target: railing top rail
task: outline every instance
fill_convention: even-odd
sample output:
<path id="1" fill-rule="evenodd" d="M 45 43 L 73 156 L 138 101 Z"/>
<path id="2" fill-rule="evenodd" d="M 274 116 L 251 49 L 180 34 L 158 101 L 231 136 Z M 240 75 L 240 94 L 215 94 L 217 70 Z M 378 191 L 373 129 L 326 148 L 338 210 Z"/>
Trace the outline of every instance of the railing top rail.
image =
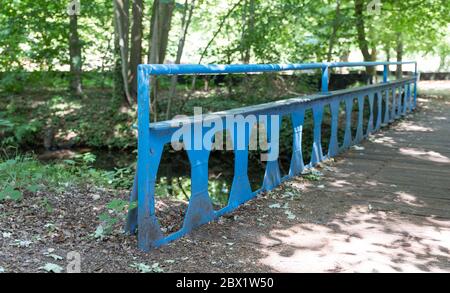
<path id="1" fill-rule="evenodd" d="M 209 65 L 191 64 L 145 64 L 139 65 L 139 69 L 150 75 L 178 75 L 201 74 L 216 74 L 239 73 L 273 72 L 288 71 L 305 70 L 331 68 L 344 67 L 361 67 L 389 65 L 409 64 L 413 64 L 417 65 L 416 61 L 404 61 L 400 62 L 341 62 L 319 63 L 293 64 L 248 64 L 244 65 L 238 64 L 225 65 L 213 64 Z"/>
<path id="2" fill-rule="evenodd" d="M 213 121 L 219 118 L 224 118 L 228 115 L 242 115 L 244 116 L 275 108 L 287 107 L 294 104 L 302 104 L 319 100 L 327 99 L 337 96 L 357 96 L 360 92 L 375 91 L 381 91 L 382 89 L 391 87 L 394 85 L 400 85 L 405 83 L 414 81 L 414 78 L 404 78 L 397 80 L 382 84 L 376 84 L 355 88 L 338 90 L 326 93 L 318 93 L 287 99 L 266 103 L 227 110 L 210 113 L 206 113 L 202 115 L 203 119 L 197 122 Z M 174 128 L 178 128 L 181 125 L 186 124 L 195 123 L 193 116 L 157 122 L 150 123 L 150 128 L 156 130 L 162 130 Z"/>

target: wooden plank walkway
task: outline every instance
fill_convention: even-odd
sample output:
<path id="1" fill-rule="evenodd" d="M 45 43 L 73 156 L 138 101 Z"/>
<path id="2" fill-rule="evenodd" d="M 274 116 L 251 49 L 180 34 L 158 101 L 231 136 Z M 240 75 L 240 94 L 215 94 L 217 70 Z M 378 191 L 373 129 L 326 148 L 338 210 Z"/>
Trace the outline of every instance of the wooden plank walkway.
<path id="1" fill-rule="evenodd" d="M 333 215 L 318 225 L 310 221 L 285 229 L 277 229 L 268 234 L 272 236 L 279 233 L 276 246 L 267 245 L 262 249 L 266 255 L 262 262 L 276 271 L 287 272 L 397 272 L 436 271 L 450 272 L 450 98 L 421 98 L 420 103 L 420 110 L 378 133 L 357 147 L 340 156 L 332 168 L 326 168 L 324 179 L 319 189 L 314 189 L 317 185 L 305 189 L 305 198 L 316 197 L 319 203 L 324 200 L 333 201 L 349 208 L 343 213 L 330 211 Z"/>

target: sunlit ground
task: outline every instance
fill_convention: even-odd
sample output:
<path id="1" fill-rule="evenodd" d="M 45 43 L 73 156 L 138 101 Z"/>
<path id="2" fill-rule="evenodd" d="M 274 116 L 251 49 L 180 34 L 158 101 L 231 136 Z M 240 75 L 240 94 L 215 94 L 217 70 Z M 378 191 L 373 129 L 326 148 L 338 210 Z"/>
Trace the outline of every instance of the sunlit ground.
<path id="1" fill-rule="evenodd" d="M 276 252 L 272 249 L 262 249 L 268 256 L 261 262 L 280 272 L 419 272 L 423 271 L 448 272 L 450 268 L 440 267 L 439 258 L 448 259 L 449 255 L 450 233 L 450 221 L 441 221 L 430 218 L 425 219 L 426 225 L 419 223 L 415 223 L 398 215 L 394 217 L 383 212 L 369 213 L 366 207 L 355 206 L 342 217 L 333 221 L 326 226 L 313 224 L 300 224 L 286 230 L 272 230 L 270 237 L 262 237 L 261 242 L 267 246 L 282 244 L 284 249 Z"/>
<path id="2" fill-rule="evenodd" d="M 419 99 L 422 106 L 420 112 L 396 123 L 395 128 L 378 133 L 372 137 L 359 148 L 344 155 L 344 160 L 337 164 L 335 173 L 328 174 L 324 189 L 320 190 L 309 189 L 310 196 L 323 197 L 327 192 L 333 194 L 336 202 L 345 201 L 350 205 L 346 212 L 334 215 L 325 223 L 306 222 L 281 229 L 274 229 L 259 238 L 262 248 L 263 257 L 260 262 L 279 272 L 450 272 L 450 184 L 448 180 L 450 176 L 450 130 L 446 122 L 450 117 L 450 81 L 446 82 L 420 82 L 420 92 L 436 96 Z"/>
<path id="3" fill-rule="evenodd" d="M 448 97 L 450 96 L 450 81 L 420 81 L 419 84 L 419 94 L 436 95 L 442 95 Z"/>

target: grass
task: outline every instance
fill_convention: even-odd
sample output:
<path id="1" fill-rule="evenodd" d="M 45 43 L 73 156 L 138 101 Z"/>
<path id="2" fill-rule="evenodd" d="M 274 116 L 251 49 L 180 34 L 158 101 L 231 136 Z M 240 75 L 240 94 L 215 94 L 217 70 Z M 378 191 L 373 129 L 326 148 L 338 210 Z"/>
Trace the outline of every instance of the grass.
<path id="1" fill-rule="evenodd" d="M 62 191 L 70 185 L 81 186 L 86 186 L 90 184 L 103 187 L 116 188 L 122 187 L 127 188 L 132 180 L 128 177 L 124 177 L 124 170 L 109 171 L 99 170 L 90 167 L 94 159 L 92 154 L 88 153 L 79 156 L 72 160 L 68 160 L 44 164 L 31 155 L 18 155 L 12 158 L 6 159 L 0 159 L 0 200 L 10 200 L 19 201 L 28 193 L 35 193 L 39 191 L 44 190 L 57 193 Z"/>

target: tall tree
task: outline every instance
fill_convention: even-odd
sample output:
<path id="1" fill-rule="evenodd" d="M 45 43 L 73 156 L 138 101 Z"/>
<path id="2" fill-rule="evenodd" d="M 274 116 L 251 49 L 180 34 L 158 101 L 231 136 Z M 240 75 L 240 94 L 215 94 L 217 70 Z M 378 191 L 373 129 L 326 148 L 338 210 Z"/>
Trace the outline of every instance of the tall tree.
<path id="1" fill-rule="evenodd" d="M 364 59 L 364 61 L 374 61 L 374 56 L 370 53 L 369 48 L 369 43 L 366 36 L 366 30 L 364 18 L 364 14 L 363 12 L 366 7 L 364 0 L 355 0 L 355 24 L 357 32 L 357 39 L 358 45 L 360 49 Z M 371 76 L 373 76 L 375 72 L 375 68 L 371 67 L 367 67 L 367 73 Z M 373 51 L 374 54 L 377 51 Z"/>
<path id="2" fill-rule="evenodd" d="M 355 0 L 355 16 L 356 24 L 355 22 L 357 33 L 357 38 L 358 44 L 364 59 L 364 61 L 371 61 L 372 57 L 369 51 L 369 45 L 366 37 L 365 26 L 363 11 L 365 7 L 364 2 L 364 0 Z"/>
<path id="3" fill-rule="evenodd" d="M 115 31 L 115 43 L 116 51 L 120 56 L 116 61 L 116 73 L 120 72 L 120 76 L 117 76 L 116 82 L 115 86 L 117 87 L 116 93 L 117 93 L 123 96 L 128 105 L 132 105 L 132 99 L 130 91 L 129 82 L 128 84 L 129 68 L 128 62 L 129 46 L 129 0 L 114 0 L 114 9 Z"/>
<path id="4" fill-rule="evenodd" d="M 401 32 L 399 32 L 398 31 L 397 36 L 396 45 L 397 43 L 396 49 L 396 53 L 397 61 L 399 62 L 403 61 L 403 53 L 404 51 L 403 40 Z M 396 78 L 398 79 L 402 78 L 402 65 L 400 64 L 397 65 L 396 74 Z"/>
<path id="5" fill-rule="evenodd" d="M 242 63 L 248 64 L 250 62 L 250 58 L 252 46 L 252 41 L 254 32 L 255 20 L 255 13 L 256 5 L 255 0 L 246 0 L 243 6 L 242 21 L 243 24 L 242 28 L 241 45 L 241 59 Z"/>
<path id="6" fill-rule="evenodd" d="M 196 0 L 192 0 L 189 8 L 188 0 L 185 0 L 181 26 L 180 29 L 180 37 L 179 39 L 175 64 L 180 64 L 185 44 L 187 33 L 191 22 Z M 170 119 L 171 113 L 171 109 L 172 101 L 175 96 L 176 92 L 176 87 L 178 80 L 178 76 L 174 75 L 171 79 L 171 84 L 169 92 L 168 107 L 167 105 L 166 120 Z"/>
<path id="7" fill-rule="evenodd" d="M 160 64 L 164 63 L 165 58 L 168 44 L 169 34 L 172 22 L 172 18 L 175 6 L 175 0 L 154 0 L 152 10 L 152 14 L 150 22 L 150 48 L 148 56 L 148 64 Z"/>
<path id="8" fill-rule="evenodd" d="M 70 66 L 70 89 L 72 93 L 78 96 L 81 96 L 83 92 L 82 89 L 82 80 L 81 76 L 82 70 L 82 62 L 81 45 L 78 32 L 78 16 L 75 11 L 70 14 L 69 44 Z"/>
<path id="9" fill-rule="evenodd" d="M 148 64 L 160 64 L 164 63 L 168 44 L 169 34 L 171 26 L 173 13 L 175 6 L 175 0 L 154 0 L 150 27 L 150 48 L 148 58 Z M 156 79 L 152 79 L 152 105 L 151 105 L 154 122 L 158 119 L 157 113 L 158 99 L 158 84 Z"/>
<path id="10" fill-rule="evenodd" d="M 128 79 L 130 84 L 131 94 L 135 101 L 137 100 L 137 66 L 142 63 L 142 39 L 143 29 L 142 25 L 143 15 L 143 0 L 133 0 L 132 9 L 132 19 L 131 38 L 130 61 L 130 75 Z"/>
<path id="11" fill-rule="evenodd" d="M 341 10 L 340 12 L 341 6 L 341 0 L 337 0 L 336 4 L 335 17 L 333 21 L 333 23 L 332 32 L 330 37 L 329 42 L 327 57 L 327 62 L 330 62 L 332 58 L 333 49 L 336 41 L 338 30 L 340 26 L 341 20 L 340 21 L 341 15 Z"/>

